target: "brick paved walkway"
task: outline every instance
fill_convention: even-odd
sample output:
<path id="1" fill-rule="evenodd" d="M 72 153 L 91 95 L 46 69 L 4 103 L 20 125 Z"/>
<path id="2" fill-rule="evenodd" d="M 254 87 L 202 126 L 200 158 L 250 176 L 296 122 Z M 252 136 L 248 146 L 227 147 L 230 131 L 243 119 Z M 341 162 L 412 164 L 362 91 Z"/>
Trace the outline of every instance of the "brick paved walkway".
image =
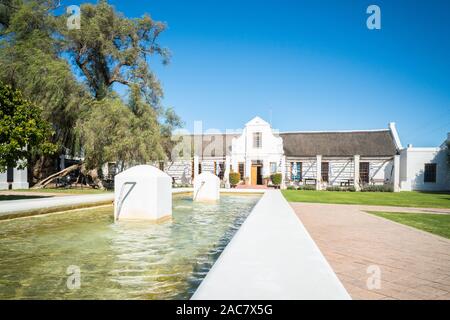
<path id="1" fill-rule="evenodd" d="M 353 299 L 450 299 L 450 240 L 443 238 L 375 216 L 363 212 L 364 206 L 297 203 L 291 203 L 298 216 L 338 276 Z M 374 265 L 378 266 L 381 272 L 381 288 L 369 290 L 367 286 L 367 281 L 370 276 L 367 269 Z M 409 208 L 393 208 L 387 211 L 409 211 Z"/>

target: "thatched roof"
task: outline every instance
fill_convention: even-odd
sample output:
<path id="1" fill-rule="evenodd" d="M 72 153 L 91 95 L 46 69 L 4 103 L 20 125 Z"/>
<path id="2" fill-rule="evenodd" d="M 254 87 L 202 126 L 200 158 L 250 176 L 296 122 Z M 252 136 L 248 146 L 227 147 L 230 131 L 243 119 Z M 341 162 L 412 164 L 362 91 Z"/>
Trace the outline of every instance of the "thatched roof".
<path id="1" fill-rule="evenodd" d="M 201 145 L 201 156 L 209 157 L 210 156 L 220 157 L 224 157 L 231 152 L 232 138 L 241 136 L 239 134 L 205 134 L 201 135 L 190 135 L 192 146 L 194 149 L 194 140 L 197 145 Z"/>
<path id="2" fill-rule="evenodd" d="M 286 156 L 291 157 L 314 157 L 317 155 L 332 157 L 350 157 L 357 155 L 368 157 L 383 157 L 392 156 L 398 153 L 395 142 L 390 130 L 377 130 L 375 131 L 360 131 L 338 132 L 303 132 L 281 133 L 279 135 L 283 140 L 284 151 Z M 195 139 L 200 139 L 196 141 L 201 147 L 201 156 L 223 157 L 231 151 L 231 142 L 234 137 L 239 137 L 239 134 L 206 134 L 202 135 L 190 135 L 192 147 Z"/>
<path id="3" fill-rule="evenodd" d="M 357 155 L 369 157 L 374 156 L 392 156 L 398 153 L 392 134 L 390 130 L 381 130 L 377 131 L 363 131 L 341 132 L 307 132 L 285 133 L 279 133 L 283 140 L 284 150 L 286 156 L 297 157 L 310 157 L 318 155 L 327 156 L 350 156 Z"/>

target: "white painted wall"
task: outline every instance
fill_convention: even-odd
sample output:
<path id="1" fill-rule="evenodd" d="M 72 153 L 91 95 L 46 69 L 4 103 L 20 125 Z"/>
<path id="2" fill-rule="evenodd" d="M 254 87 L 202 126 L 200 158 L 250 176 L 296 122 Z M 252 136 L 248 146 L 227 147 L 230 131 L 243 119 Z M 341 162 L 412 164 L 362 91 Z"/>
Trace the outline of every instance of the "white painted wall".
<path id="1" fill-rule="evenodd" d="M 251 160 L 259 160 L 263 161 L 263 169 L 262 176 L 270 176 L 270 162 L 274 162 L 277 163 L 277 169 L 279 173 L 282 170 L 281 165 L 284 152 L 283 147 L 283 142 L 281 137 L 277 136 L 270 126 L 271 125 L 257 116 L 245 125 L 242 135 L 232 140 L 232 148 L 231 155 L 233 171 L 238 171 L 238 163 L 241 162 L 245 163 L 245 175 L 249 178 L 250 176 Z M 257 132 L 262 132 L 262 148 L 253 148 L 253 134 Z"/>
<path id="2" fill-rule="evenodd" d="M 409 147 L 402 150 L 400 156 L 400 187 L 402 191 L 410 191 L 414 190 L 423 191 L 445 191 L 450 190 L 450 178 L 446 161 L 446 150 L 440 147 L 434 148 L 419 148 Z M 437 163 L 437 176 L 436 183 L 424 183 L 424 168 L 426 163 Z"/>
<path id="3" fill-rule="evenodd" d="M 13 182 L 11 185 L 12 189 L 28 189 L 29 187 L 28 178 L 28 174 L 27 169 L 20 170 L 16 168 L 14 168 L 13 175 Z M 0 190 L 8 190 L 9 188 L 10 183 L 7 183 L 7 172 L 3 172 L 5 173 L 0 173 Z"/>
<path id="4" fill-rule="evenodd" d="M 328 185 L 339 186 L 341 182 L 345 181 L 349 179 L 353 179 L 354 173 L 354 163 L 353 159 L 330 159 L 324 158 L 322 161 L 329 163 L 329 181 Z M 384 159 L 369 159 L 361 158 L 359 162 L 369 162 L 369 179 L 374 179 L 377 184 L 390 183 L 392 179 L 392 171 L 393 161 Z M 302 162 L 302 175 L 303 179 L 315 179 L 317 170 L 316 161 L 312 159 L 288 158 L 286 164 L 287 180 L 291 180 L 290 167 L 292 162 Z"/>

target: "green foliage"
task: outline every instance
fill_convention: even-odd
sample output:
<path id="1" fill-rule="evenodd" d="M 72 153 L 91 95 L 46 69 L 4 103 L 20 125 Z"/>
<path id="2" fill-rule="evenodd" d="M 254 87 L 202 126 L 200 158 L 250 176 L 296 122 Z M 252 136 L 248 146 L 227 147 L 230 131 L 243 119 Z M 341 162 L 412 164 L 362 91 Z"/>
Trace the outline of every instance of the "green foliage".
<path id="1" fill-rule="evenodd" d="M 238 172 L 230 172 L 229 177 L 230 184 L 233 186 L 235 186 L 240 182 L 241 178 L 240 173 Z"/>
<path id="2" fill-rule="evenodd" d="M 313 185 L 301 185 L 297 186 L 293 185 L 291 185 L 286 188 L 288 190 L 292 190 L 305 191 L 316 190 L 316 187 Z"/>
<path id="3" fill-rule="evenodd" d="M 81 30 L 68 30 L 64 27 L 60 29 L 65 39 L 67 52 L 71 55 L 88 83 L 97 100 L 106 97 L 113 84 L 117 83 L 127 86 L 138 85 L 143 95 L 147 98 L 147 102 L 156 105 L 163 92 L 159 82 L 149 66 L 148 59 L 156 54 L 161 56 L 164 64 L 168 63 L 170 55 L 167 49 L 160 46 L 158 42 L 159 35 L 167 28 L 164 23 L 153 20 L 149 15 L 145 15 L 141 18 L 130 19 L 117 12 L 107 1 L 102 0 L 95 4 L 81 4 Z"/>
<path id="4" fill-rule="evenodd" d="M 394 191 L 392 186 L 388 185 L 368 185 L 361 188 L 361 192 L 392 192 Z"/>
<path id="5" fill-rule="evenodd" d="M 276 186 L 279 186 L 281 184 L 282 180 L 282 174 L 280 173 L 275 173 L 271 175 L 271 179 L 272 183 Z"/>
<path id="6" fill-rule="evenodd" d="M 352 192 L 356 192 L 356 188 L 353 186 L 346 187 L 334 186 L 329 186 L 325 189 L 328 191 L 335 191 Z"/>
<path id="7" fill-rule="evenodd" d="M 446 144 L 445 149 L 446 147 L 447 157 L 447 170 L 450 171 L 450 140 L 447 140 L 445 144 Z"/>
<path id="8" fill-rule="evenodd" d="M 315 185 L 304 185 L 300 186 L 296 189 L 298 190 L 309 191 L 316 190 L 316 189 Z"/>
<path id="9" fill-rule="evenodd" d="M 0 81 L 9 84 L 14 88 L 19 89 L 26 98 L 42 108 L 42 117 L 51 123 L 55 133 L 51 139 L 61 151 L 70 150 L 74 153 L 78 150 L 76 144 L 77 138 L 73 129 L 77 120 L 82 105 L 89 103 L 89 97 L 86 88 L 77 81 L 67 61 L 60 56 L 60 39 L 54 39 L 57 28 L 56 18 L 48 12 L 53 6 L 51 1 L 34 1 L 30 0 L 16 6 L 7 30 L 11 35 L 0 40 Z"/>
<path id="10" fill-rule="evenodd" d="M 130 108 L 126 107 L 119 98 L 109 97 L 96 102 L 85 111 L 78 123 L 77 127 L 85 153 L 85 163 L 87 169 L 99 168 L 102 164 L 111 161 L 117 161 L 120 163 L 134 164 L 145 163 L 155 159 L 164 159 L 164 153 L 163 149 L 159 143 L 159 128 L 151 109 L 145 109 L 139 117 L 134 114 Z"/>
<path id="11" fill-rule="evenodd" d="M 16 10 L 17 6 L 18 8 L 19 0 L 2 0 L 0 3 L 0 34 L 9 27 L 12 14 Z"/>
<path id="12" fill-rule="evenodd" d="M 81 5 L 81 30 L 68 30 L 66 25 L 67 15 L 55 16 L 52 11 L 59 5 L 57 0 L 2 0 L 0 6 L 0 80 L 21 91 L 26 98 L 42 109 L 42 117 L 50 123 L 56 133 L 51 138 L 61 152 L 85 156 L 90 168 L 102 165 L 102 161 L 129 161 L 135 163 L 164 158 L 170 151 L 173 145 L 171 138 L 173 130 L 182 126 L 182 122 L 172 109 L 161 107 L 160 102 L 163 92 L 160 84 L 149 65 L 150 58 L 158 54 L 164 64 L 168 62 L 170 53 L 158 43 L 159 36 L 166 28 L 163 23 L 154 20 L 148 15 L 131 19 L 119 13 L 104 0 L 94 4 Z M 128 96 L 122 101 L 114 96 L 118 84 L 128 87 Z M 79 74 L 84 79 L 84 83 L 78 82 Z"/>
<path id="13" fill-rule="evenodd" d="M 0 171 L 5 171 L 8 166 L 24 168 L 27 164 L 27 160 L 32 150 L 46 154 L 49 154 L 55 151 L 55 146 L 48 141 L 52 133 L 50 126 L 41 116 L 41 110 L 36 106 L 23 98 L 20 92 L 12 89 L 10 85 L 5 85 L 0 82 Z"/>

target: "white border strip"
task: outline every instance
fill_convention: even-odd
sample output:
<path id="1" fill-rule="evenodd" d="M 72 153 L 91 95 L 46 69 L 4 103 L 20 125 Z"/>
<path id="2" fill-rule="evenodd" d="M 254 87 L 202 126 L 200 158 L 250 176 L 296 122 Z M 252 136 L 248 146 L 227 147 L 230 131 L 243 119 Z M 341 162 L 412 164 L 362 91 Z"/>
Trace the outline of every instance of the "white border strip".
<path id="1" fill-rule="evenodd" d="M 193 300 L 241 300 L 305 299 L 309 300 L 316 299 L 351 299 L 349 295 L 309 234 L 279 190 L 267 190 L 209 272 L 193 296 Z"/>

